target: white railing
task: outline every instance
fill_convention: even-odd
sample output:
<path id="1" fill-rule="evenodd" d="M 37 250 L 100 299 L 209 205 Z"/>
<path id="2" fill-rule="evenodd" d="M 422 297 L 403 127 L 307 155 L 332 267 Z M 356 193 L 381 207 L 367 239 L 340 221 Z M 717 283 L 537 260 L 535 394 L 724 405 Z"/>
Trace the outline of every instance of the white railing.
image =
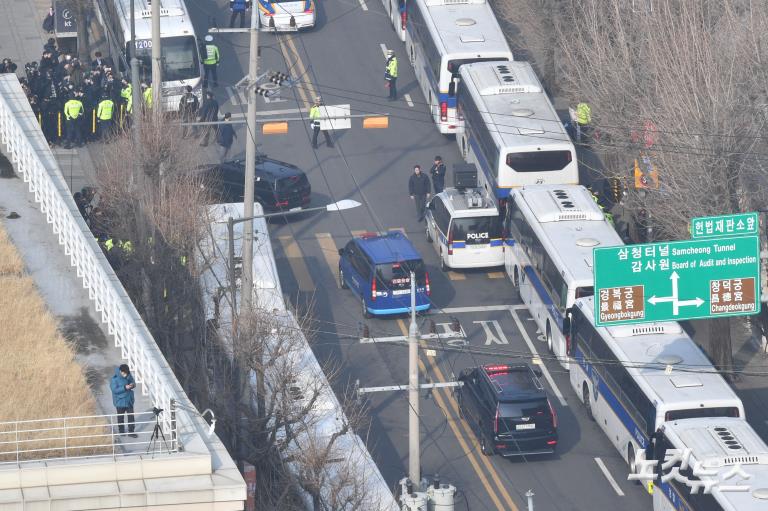
<path id="1" fill-rule="evenodd" d="M 170 381 L 173 376 L 154 340 L 81 216 L 55 160 L 42 134 L 15 74 L 0 75 L 0 140 L 7 149 L 6 153 L 28 187 L 64 249 L 64 253 L 70 260 L 101 317 L 121 354 L 131 367 L 132 372 L 144 395 L 149 395 L 156 408 L 171 409 L 171 401 L 178 398 L 174 389 L 179 383 Z M 166 435 L 172 430 L 168 413 L 160 419 Z"/>
<path id="2" fill-rule="evenodd" d="M 178 451 L 175 411 L 170 410 L 157 415 L 154 411 L 134 413 L 132 418 L 115 415 L 82 416 L 8 422 L 0 422 L 0 466 L 7 464 L 18 465 L 29 461 L 95 458 L 114 458 L 139 454 L 151 455 L 170 454 Z M 164 432 L 161 421 L 163 413 L 169 414 L 171 429 Z"/>

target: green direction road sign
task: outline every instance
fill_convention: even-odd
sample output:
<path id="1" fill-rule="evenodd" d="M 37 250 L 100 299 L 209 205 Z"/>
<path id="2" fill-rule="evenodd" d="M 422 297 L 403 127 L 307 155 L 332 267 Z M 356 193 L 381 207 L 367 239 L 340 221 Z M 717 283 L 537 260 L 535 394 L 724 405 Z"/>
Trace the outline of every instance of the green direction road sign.
<path id="1" fill-rule="evenodd" d="M 756 235 L 758 232 L 758 214 L 755 212 L 709 217 L 701 217 L 693 218 L 691 222 L 691 238 L 696 239 L 731 236 Z"/>
<path id="2" fill-rule="evenodd" d="M 738 237 L 655 243 L 594 249 L 595 301 L 595 315 L 598 327 L 618 324 L 755 314 L 760 311 L 760 276 L 759 242 L 757 236 Z"/>

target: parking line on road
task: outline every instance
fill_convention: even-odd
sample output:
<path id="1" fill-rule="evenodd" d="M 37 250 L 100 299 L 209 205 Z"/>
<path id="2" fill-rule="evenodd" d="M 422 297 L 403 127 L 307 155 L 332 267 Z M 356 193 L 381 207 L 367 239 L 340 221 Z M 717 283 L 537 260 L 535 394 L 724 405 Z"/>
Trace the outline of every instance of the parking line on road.
<path id="1" fill-rule="evenodd" d="M 366 4 L 365 0 L 359 0 L 359 2 L 363 11 L 368 11 L 368 8 Z"/>
<path id="2" fill-rule="evenodd" d="M 447 275 L 449 279 L 455 281 L 466 280 L 466 276 L 462 273 L 457 272 L 453 271 L 449 271 L 448 270 Z"/>
<path id="3" fill-rule="evenodd" d="M 315 233 L 315 236 L 322 250 L 323 256 L 331 271 L 334 275 L 337 286 L 339 285 L 339 256 L 337 247 L 330 233 Z"/>
<path id="4" fill-rule="evenodd" d="M 487 274 L 488 278 L 493 279 L 500 279 L 505 278 L 506 275 L 505 272 L 499 271 L 495 271 L 497 272 L 488 272 Z"/>
<path id="5" fill-rule="evenodd" d="M 505 507 L 497 495 L 477 460 L 477 449 L 470 448 L 456 422 L 464 422 L 459 418 L 455 418 L 450 412 L 449 406 L 445 402 L 441 392 L 442 389 L 436 388 L 432 393 L 438 406 L 446 417 L 448 424 L 459 443 L 466 456 L 494 504 L 499 511 L 504 511 Z M 398 318 L 397 322 L 402 334 L 408 336 L 408 330 L 403 320 Z M 422 373 L 427 374 L 427 369 L 420 357 L 419 359 L 419 366 Z M 513 505 L 514 511 L 519 511 Z"/>
<path id="6" fill-rule="evenodd" d="M 414 104 L 410 95 L 410 94 L 405 93 L 407 94 L 404 94 L 404 98 L 409 107 L 413 108 L 414 106 Z"/>
<path id="7" fill-rule="evenodd" d="M 387 47 L 384 43 L 380 43 L 380 47 L 385 57 L 386 57 L 387 53 Z"/>
<path id="8" fill-rule="evenodd" d="M 610 473 L 604 463 L 599 457 L 595 457 L 594 460 L 618 496 L 625 496 L 624 492 L 621 489 L 618 485 L 616 481 Z"/>
<path id="9" fill-rule="evenodd" d="M 525 309 L 526 305 L 516 305 L 512 306 L 508 305 L 488 305 L 490 306 L 467 307 L 451 307 L 438 310 L 439 313 L 448 314 L 469 313 L 474 312 L 503 311 L 521 309 Z"/>
<path id="10" fill-rule="evenodd" d="M 537 358 L 539 355 L 517 313 L 513 308 L 510 312 L 527 345 L 532 354 Z M 541 367 L 543 374 L 562 406 L 568 406 L 566 400 L 554 381 L 546 365 L 542 364 Z"/>
<path id="11" fill-rule="evenodd" d="M 282 246 L 285 255 L 291 267 L 292 271 L 301 291 L 313 291 L 315 287 L 306 264 L 302 253 L 295 239 L 291 236 L 279 236 L 278 239 Z"/>

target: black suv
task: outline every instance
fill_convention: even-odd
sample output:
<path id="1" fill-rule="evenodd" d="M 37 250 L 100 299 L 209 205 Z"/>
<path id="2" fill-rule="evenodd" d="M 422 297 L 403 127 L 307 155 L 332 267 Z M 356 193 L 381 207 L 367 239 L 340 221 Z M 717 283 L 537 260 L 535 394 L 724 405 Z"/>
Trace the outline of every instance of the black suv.
<path id="1" fill-rule="evenodd" d="M 558 440 L 557 429 L 557 416 L 538 377 L 539 371 L 535 371 L 528 364 L 515 365 L 487 365 L 463 370 L 458 379 L 464 384 L 459 388 L 458 395 L 460 413 L 474 431 L 479 441 L 483 455 L 515 456 L 553 453 Z"/>
<path id="2" fill-rule="evenodd" d="M 261 204 L 265 210 L 274 211 L 287 210 L 307 206 L 310 201 L 311 187 L 305 173 L 294 165 L 269 158 L 260 153 L 257 157 L 255 180 L 255 200 Z M 234 160 L 220 164 L 202 167 L 201 176 L 204 180 L 204 184 L 211 189 L 213 203 L 221 203 L 242 202 L 244 195 L 244 184 L 245 168 L 243 160 Z"/>

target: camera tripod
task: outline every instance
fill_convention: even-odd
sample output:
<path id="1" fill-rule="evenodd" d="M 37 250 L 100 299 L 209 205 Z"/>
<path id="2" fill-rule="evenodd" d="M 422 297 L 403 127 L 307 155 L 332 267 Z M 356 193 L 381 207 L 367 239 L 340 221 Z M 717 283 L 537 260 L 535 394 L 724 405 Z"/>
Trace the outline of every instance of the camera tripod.
<path id="1" fill-rule="evenodd" d="M 159 421 L 160 414 L 164 411 L 164 409 L 153 407 L 152 411 L 155 417 L 155 423 L 152 434 L 149 440 L 146 453 L 149 454 L 151 450 L 153 456 L 155 455 L 158 439 L 162 439 L 162 444 L 170 455 L 171 452 Z"/>

